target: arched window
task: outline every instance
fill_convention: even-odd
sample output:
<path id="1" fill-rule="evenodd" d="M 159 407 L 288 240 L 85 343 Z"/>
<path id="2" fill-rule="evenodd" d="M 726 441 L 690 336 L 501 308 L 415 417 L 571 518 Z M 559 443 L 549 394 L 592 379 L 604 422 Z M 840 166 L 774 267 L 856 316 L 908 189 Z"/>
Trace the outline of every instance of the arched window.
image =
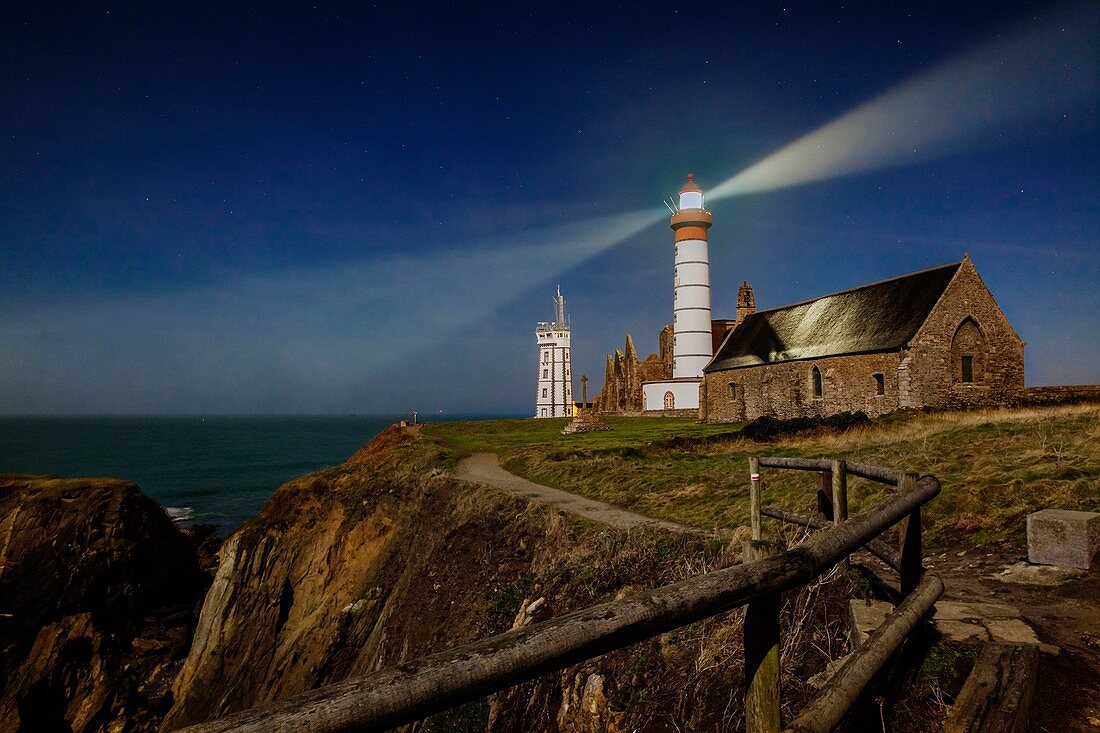
<path id="1" fill-rule="evenodd" d="M 728 385 L 729 391 L 729 397 L 732 399 L 737 399 L 738 395 L 738 390 L 736 382 L 731 381 Z"/>
<path id="2" fill-rule="evenodd" d="M 976 321 L 968 316 L 957 328 L 952 341 L 951 348 L 952 371 L 953 383 L 960 384 L 985 384 L 987 357 L 986 339 Z"/>
<path id="3" fill-rule="evenodd" d="M 811 370 L 812 393 L 815 398 L 823 398 L 823 386 L 821 373 L 818 367 L 814 365 Z"/>
<path id="4" fill-rule="evenodd" d="M 664 409 L 669 410 L 675 409 L 675 399 L 674 395 L 671 391 L 667 391 L 664 395 Z"/>

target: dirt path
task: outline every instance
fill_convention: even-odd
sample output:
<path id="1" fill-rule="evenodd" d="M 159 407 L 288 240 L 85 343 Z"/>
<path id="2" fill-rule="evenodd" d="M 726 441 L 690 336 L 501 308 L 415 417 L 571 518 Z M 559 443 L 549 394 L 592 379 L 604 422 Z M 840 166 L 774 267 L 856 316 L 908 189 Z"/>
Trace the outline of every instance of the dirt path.
<path id="1" fill-rule="evenodd" d="M 464 480 L 487 485 L 553 506 L 567 512 L 615 527 L 626 529 L 645 526 L 665 529 L 670 531 L 702 535 L 709 535 L 705 530 L 645 516 L 595 500 L 529 481 L 513 474 L 500 467 L 496 453 L 479 452 L 461 460 L 454 473 L 455 477 Z"/>

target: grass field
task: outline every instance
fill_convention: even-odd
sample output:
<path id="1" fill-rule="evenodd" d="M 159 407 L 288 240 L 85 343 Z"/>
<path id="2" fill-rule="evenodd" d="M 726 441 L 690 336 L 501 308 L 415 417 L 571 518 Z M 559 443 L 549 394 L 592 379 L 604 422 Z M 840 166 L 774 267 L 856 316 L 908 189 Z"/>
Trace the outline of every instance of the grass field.
<path id="1" fill-rule="evenodd" d="M 1100 510 L 1100 405 L 890 416 L 844 432 L 819 431 L 760 444 L 737 436 L 737 425 L 699 425 L 689 419 L 607 418 L 611 431 L 561 436 L 566 419 L 510 420 L 424 425 L 424 433 L 443 442 L 455 454 L 484 450 L 498 452 L 506 469 L 531 480 L 628 508 L 643 514 L 702 527 L 732 527 L 746 522 L 749 455 L 773 455 L 842 458 L 936 474 L 943 484 L 943 492 L 925 511 L 932 541 L 948 532 L 973 544 L 1024 537 L 1026 513 L 1049 507 Z M 765 501 L 806 513 L 815 507 L 814 477 L 801 472 L 766 471 Z M 853 512 L 882 495 L 882 486 L 852 478 L 848 491 Z"/>

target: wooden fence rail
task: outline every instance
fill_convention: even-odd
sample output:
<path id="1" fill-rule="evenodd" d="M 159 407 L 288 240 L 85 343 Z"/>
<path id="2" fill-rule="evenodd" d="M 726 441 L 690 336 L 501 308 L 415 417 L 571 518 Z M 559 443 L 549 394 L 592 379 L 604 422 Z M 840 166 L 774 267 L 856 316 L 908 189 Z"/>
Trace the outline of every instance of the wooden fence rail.
<path id="1" fill-rule="evenodd" d="M 697 576 L 387 668 L 376 673 L 325 686 L 280 701 L 186 728 L 187 733 L 302 731 L 333 733 L 356 730 L 383 730 L 416 721 L 427 716 L 720 613 L 800 587 L 825 572 L 890 527 L 907 518 L 917 534 L 920 524 L 912 521 L 912 514 L 941 491 L 938 479 L 925 475 L 882 501 L 818 533 L 797 547 L 766 557 Z M 777 695 L 761 698 L 778 726 L 778 699 Z M 767 459 L 759 459 L 760 466 L 793 459 Z M 758 482 L 753 480 L 755 498 L 759 498 Z M 818 462 L 832 470 L 834 461 Z M 759 525 L 760 514 L 754 514 L 754 529 Z M 904 549 L 913 551 L 912 541 Z"/>

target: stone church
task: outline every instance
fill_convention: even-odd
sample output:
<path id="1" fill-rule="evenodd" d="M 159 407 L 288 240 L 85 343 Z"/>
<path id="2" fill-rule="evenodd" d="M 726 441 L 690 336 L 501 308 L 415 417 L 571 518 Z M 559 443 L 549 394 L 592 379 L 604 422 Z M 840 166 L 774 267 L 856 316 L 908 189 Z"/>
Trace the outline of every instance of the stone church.
<path id="1" fill-rule="evenodd" d="M 933 408 L 948 409 L 1007 404 L 1017 400 L 1024 390 L 1024 345 L 981 279 L 968 256 L 958 262 L 835 293 L 788 306 L 744 314 L 725 335 L 704 372 L 701 388 L 699 417 L 706 422 L 743 421 L 766 415 L 783 418 L 863 411 L 873 416 L 904 408 Z"/>

